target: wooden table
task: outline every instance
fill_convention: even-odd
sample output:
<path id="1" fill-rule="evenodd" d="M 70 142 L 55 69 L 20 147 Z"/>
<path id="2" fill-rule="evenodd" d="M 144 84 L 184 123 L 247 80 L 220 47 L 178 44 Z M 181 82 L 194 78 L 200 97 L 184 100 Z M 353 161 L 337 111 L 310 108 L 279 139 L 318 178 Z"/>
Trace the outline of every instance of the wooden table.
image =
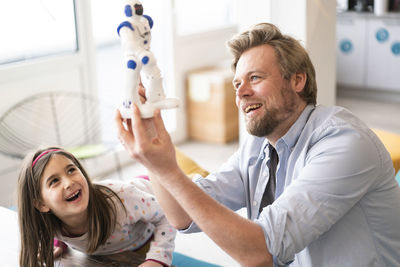
<path id="1" fill-rule="evenodd" d="M 95 256 L 89 256 L 76 250 L 68 249 L 67 252 L 62 255 L 62 258 L 56 261 L 55 266 L 66 267 L 84 266 L 91 267 L 111 266 L 128 267 L 135 267 L 140 265 L 144 260 L 143 256 L 139 254 L 132 251 L 128 251 L 116 254 L 109 255 Z"/>
<path id="2" fill-rule="evenodd" d="M 55 266 L 60 267 L 73 267 L 77 266 L 94 267 L 109 266 L 130 267 L 139 266 L 144 260 L 144 256 L 132 251 L 128 251 L 112 255 L 94 256 L 90 256 L 75 250 L 69 249 L 62 255 L 61 259 L 56 261 Z M 19 267 L 19 232 L 17 215 L 14 211 L 0 206 L 0 266 L 9 267 Z"/>

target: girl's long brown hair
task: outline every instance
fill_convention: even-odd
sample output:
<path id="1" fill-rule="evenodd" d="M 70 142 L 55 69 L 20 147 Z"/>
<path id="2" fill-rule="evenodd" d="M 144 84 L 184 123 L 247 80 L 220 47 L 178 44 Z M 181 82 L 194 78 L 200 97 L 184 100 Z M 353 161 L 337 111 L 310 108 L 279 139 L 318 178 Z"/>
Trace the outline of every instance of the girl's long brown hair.
<path id="1" fill-rule="evenodd" d="M 87 253 L 90 254 L 97 250 L 99 246 L 105 243 L 115 228 L 117 215 L 117 202 L 121 205 L 126 212 L 125 208 L 121 200 L 116 193 L 107 187 L 100 185 L 93 184 L 90 180 L 86 172 L 80 163 L 73 155 L 62 149 L 55 147 L 44 148 L 28 155 L 25 159 L 18 180 L 18 211 L 21 247 L 20 256 L 20 266 L 29 267 L 35 267 L 39 266 L 54 267 L 53 246 L 53 242 L 56 232 L 59 232 L 62 226 L 62 222 L 52 213 L 43 213 L 34 207 L 34 203 L 41 200 L 40 189 L 40 180 L 43 172 L 52 155 L 57 154 L 65 156 L 73 162 L 80 170 L 87 180 L 89 191 L 88 216 L 88 242 Z M 60 149 L 42 156 L 32 168 L 32 163 L 42 152 L 51 149 Z"/>

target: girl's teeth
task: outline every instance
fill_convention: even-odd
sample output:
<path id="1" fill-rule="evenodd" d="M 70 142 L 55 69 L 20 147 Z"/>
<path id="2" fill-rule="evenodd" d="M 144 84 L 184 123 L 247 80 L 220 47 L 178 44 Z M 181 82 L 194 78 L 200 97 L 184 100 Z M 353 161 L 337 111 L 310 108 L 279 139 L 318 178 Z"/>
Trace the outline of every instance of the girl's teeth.
<path id="1" fill-rule="evenodd" d="M 71 200 L 75 198 L 79 195 L 80 191 L 79 189 L 77 192 L 67 198 L 67 201 Z"/>

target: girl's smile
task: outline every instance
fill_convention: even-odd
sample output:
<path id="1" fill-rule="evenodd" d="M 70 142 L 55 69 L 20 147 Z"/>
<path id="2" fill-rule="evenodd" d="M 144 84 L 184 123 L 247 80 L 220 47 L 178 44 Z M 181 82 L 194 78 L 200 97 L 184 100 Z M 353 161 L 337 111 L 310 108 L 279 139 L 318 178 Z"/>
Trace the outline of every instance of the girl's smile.
<path id="1" fill-rule="evenodd" d="M 66 198 L 66 201 L 71 202 L 75 201 L 76 200 L 80 197 L 81 197 L 81 190 L 79 190 L 77 191 L 70 196 Z"/>

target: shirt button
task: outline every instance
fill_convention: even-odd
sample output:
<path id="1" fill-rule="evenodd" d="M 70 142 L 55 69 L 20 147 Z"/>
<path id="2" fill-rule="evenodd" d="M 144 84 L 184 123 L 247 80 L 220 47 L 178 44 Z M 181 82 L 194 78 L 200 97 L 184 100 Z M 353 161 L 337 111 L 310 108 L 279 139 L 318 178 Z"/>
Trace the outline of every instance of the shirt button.
<path id="1" fill-rule="evenodd" d="M 253 201 L 253 206 L 257 206 L 258 202 L 257 204 L 257 201 Z"/>

